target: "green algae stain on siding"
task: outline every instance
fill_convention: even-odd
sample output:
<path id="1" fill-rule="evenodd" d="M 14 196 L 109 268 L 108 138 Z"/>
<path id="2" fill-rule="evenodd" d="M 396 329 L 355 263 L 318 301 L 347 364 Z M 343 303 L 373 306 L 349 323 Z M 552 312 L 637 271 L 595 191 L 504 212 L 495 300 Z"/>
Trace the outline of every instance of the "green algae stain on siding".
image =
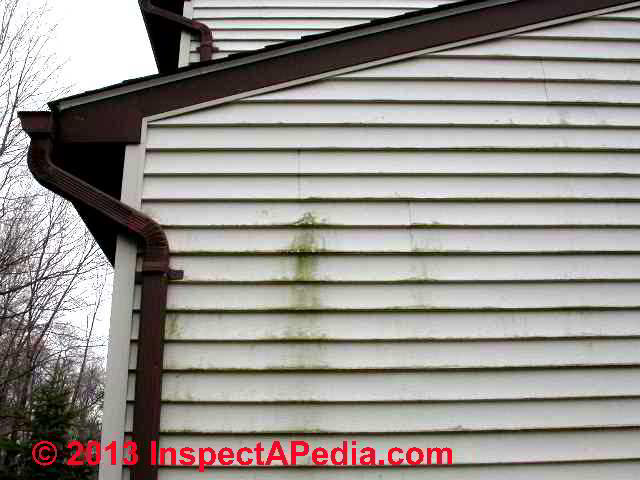
<path id="1" fill-rule="evenodd" d="M 294 238 L 289 247 L 289 251 L 293 252 L 302 253 L 308 253 L 315 252 L 319 251 L 316 241 L 315 233 L 313 229 L 303 229 L 295 234 Z"/>
<path id="2" fill-rule="evenodd" d="M 176 314 L 168 313 L 167 312 L 165 322 L 165 337 L 168 339 L 179 339 L 183 333 L 182 329 L 179 324 Z"/>
<path id="3" fill-rule="evenodd" d="M 297 233 L 290 246 L 290 250 L 296 254 L 295 264 L 294 281 L 299 282 L 307 282 L 315 280 L 317 264 L 317 260 L 313 254 L 316 250 L 316 239 L 314 229 L 304 229 Z M 321 307 L 321 302 L 316 289 L 313 285 L 302 285 L 298 284 L 291 287 L 291 308 L 296 309 L 315 309 Z M 317 224 L 317 220 L 312 212 L 306 212 L 296 224 L 301 225 L 313 226 Z M 309 256 L 304 254 L 309 252 Z"/>
<path id="4" fill-rule="evenodd" d="M 321 321 L 316 314 L 302 314 L 294 320 L 290 321 L 283 331 L 281 336 L 278 336 L 278 339 L 284 338 L 288 340 L 323 340 L 328 338 L 326 331 L 322 328 Z"/>
<path id="5" fill-rule="evenodd" d="M 299 254 L 310 253 L 312 254 L 317 251 L 316 238 L 314 230 L 305 228 L 296 234 L 289 248 L 291 252 Z M 295 264 L 294 281 L 311 281 L 315 279 L 315 272 L 317 263 L 316 258 L 312 255 L 296 255 Z M 313 224 L 316 220 L 310 212 L 303 216 L 303 220 L 307 223 Z"/>
<path id="6" fill-rule="evenodd" d="M 312 255 L 296 255 L 295 270 L 294 280 L 300 282 L 306 282 L 316 280 L 315 269 L 316 271 L 317 259 Z"/>
<path id="7" fill-rule="evenodd" d="M 312 284 L 297 284 L 290 287 L 290 308 L 294 310 L 312 310 L 319 309 L 323 306 L 319 295 L 316 286 Z"/>
<path id="8" fill-rule="evenodd" d="M 319 224 L 318 220 L 312 212 L 306 212 L 299 220 L 294 223 L 296 225 L 306 225 L 311 226 Z"/>

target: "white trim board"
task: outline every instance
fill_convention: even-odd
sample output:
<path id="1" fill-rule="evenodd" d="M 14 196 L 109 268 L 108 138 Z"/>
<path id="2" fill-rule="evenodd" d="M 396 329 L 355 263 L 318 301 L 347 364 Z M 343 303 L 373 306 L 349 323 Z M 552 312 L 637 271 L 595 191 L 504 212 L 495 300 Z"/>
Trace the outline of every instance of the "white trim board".
<path id="1" fill-rule="evenodd" d="M 116 249 L 112 300 L 110 320 L 109 337 L 101 444 L 106 445 L 113 441 L 120 447 L 116 450 L 118 460 L 115 465 L 111 464 L 110 456 L 103 456 L 99 470 L 99 480 L 122 480 L 122 447 L 124 440 L 128 375 L 128 365 L 135 286 L 135 274 L 137 247 L 136 242 L 126 236 L 118 235 Z M 126 146 L 123 174 L 121 201 L 134 208 L 139 208 L 141 203 L 142 181 L 142 174 L 144 166 L 144 148 L 140 145 Z M 143 139 L 147 131 L 143 130 Z"/>
<path id="2" fill-rule="evenodd" d="M 178 66 L 179 68 L 184 67 L 189 65 L 190 52 L 192 39 L 192 35 L 187 31 L 182 31 L 180 40 L 180 44 Z M 192 19 L 194 9 L 191 1 L 185 1 L 184 5 L 183 14 L 184 18 Z"/>

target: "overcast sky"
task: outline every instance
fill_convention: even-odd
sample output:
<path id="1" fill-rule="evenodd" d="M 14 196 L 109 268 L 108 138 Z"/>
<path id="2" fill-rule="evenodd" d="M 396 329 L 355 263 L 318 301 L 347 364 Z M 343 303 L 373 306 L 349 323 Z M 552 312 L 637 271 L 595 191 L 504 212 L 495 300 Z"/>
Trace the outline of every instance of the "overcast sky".
<path id="1" fill-rule="evenodd" d="M 53 10 L 52 21 L 58 23 L 58 29 L 55 47 L 60 58 L 69 60 L 63 77 L 74 85 L 74 93 L 93 89 L 120 82 L 126 79 L 157 73 L 143 21 L 136 0 L 50 0 L 50 6 Z"/>

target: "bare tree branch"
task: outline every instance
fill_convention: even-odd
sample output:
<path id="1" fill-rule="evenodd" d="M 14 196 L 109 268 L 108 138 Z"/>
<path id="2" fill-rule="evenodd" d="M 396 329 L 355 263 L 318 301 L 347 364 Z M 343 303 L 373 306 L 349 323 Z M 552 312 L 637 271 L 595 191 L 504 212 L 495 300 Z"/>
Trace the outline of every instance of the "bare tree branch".
<path id="1" fill-rule="evenodd" d="M 104 370 L 101 354 L 105 341 L 96 337 L 96 326 L 100 318 L 109 268 L 102 253 L 70 204 L 37 185 L 28 173 L 25 160 L 28 140 L 20 128 L 17 111 L 46 108 L 45 101 L 66 93 L 59 76 L 63 63 L 56 57 L 51 43 L 56 28 L 47 22 L 48 11 L 46 0 L 27 2 L 23 0 L 0 0 L 0 437 L 18 443 L 29 438 L 33 392 L 55 372 L 64 372 L 64 381 L 69 388 L 71 406 L 76 413 L 75 436 L 94 438 L 99 434 Z M 9 453 L 0 448 L 0 474 L 15 471 L 16 463 Z"/>

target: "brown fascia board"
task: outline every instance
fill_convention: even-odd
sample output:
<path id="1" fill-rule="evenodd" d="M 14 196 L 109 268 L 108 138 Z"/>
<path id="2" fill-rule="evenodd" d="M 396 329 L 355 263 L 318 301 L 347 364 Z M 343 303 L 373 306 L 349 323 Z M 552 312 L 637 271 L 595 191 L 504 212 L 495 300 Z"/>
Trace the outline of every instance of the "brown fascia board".
<path id="1" fill-rule="evenodd" d="M 236 57 L 210 63 L 210 71 L 205 67 L 175 74 L 155 77 L 156 84 L 148 80 L 127 85 L 131 91 L 120 85 L 114 86 L 113 90 L 125 88 L 123 93 L 64 109 L 59 108 L 63 100 L 50 104 L 56 113 L 59 139 L 64 142 L 110 142 L 135 144 L 140 142 L 142 118 L 281 84 L 414 52 L 461 42 L 467 42 L 533 25 L 634 3 L 628 0 L 516 0 L 495 5 L 487 1 L 477 1 L 448 5 L 446 9 L 436 9 L 441 12 L 451 10 L 454 14 L 432 18 L 427 15 L 425 21 L 405 22 L 409 18 L 430 14 L 432 10 L 417 12 L 376 23 L 377 28 L 386 23 L 390 24 L 390 28 L 366 34 L 370 24 L 348 30 L 352 34 L 363 31 L 363 35 L 349 37 L 332 42 L 332 38 L 341 37 L 345 32 L 341 30 L 323 36 L 319 45 L 317 37 L 295 42 L 287 42 L 271 48 L 244 55 L 246 61 L 242 62 Z M 477 9 L 455 13 L 468 5 L 479 5 Z M 269 58 L 261 59 L 259 55 L 269 53 Z"/>
<path id="2" fill-rule="evenodd" d="M 181 33 L 186 30 L 199 36 L 200 44 L 198 51 L 200 55 L 200 61 L 211 61 L 212 53 L 216 50 L 213 45 L 213 37 L 210 28 L 203 23 L 184 17 L 183 13 L 184 3 L 191 0 L 138 0 L 158 70 L 161 74 L 174 72 L 178 69 L 180 51 Z"/>

